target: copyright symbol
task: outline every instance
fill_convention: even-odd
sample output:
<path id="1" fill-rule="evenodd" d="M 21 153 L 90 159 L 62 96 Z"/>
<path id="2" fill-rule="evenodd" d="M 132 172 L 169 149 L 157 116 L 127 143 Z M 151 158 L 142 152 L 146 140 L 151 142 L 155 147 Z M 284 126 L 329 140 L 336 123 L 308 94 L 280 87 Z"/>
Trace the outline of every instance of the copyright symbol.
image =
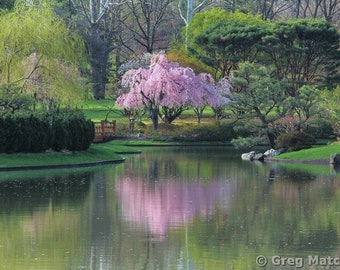
<path id="1" fill-rule="evenodd" d="M 263 267 L 267 265 L 268 261 L 266 257 L 262 255 L 258 255 L 260 256 L 257 256 L 256 260 L 256 264 L 261 267 Z"/>

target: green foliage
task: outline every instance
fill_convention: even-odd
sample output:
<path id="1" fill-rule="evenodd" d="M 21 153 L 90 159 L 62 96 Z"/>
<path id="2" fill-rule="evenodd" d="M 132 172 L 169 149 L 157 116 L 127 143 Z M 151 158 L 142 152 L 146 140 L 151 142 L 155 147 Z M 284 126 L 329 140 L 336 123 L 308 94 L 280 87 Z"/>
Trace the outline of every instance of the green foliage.
<path id="1" fill-rule="evenodd" d="M 306 133 L 297 131 L 294 131 L 283 134 L 282 134 L 277 137 L 276 144 L 277 148 L 288 148 L 289 151 L 296 151 L 298 150 L 310 148 L 316 142 L 314 137 Z"/>
<path id="2" fill-rule="evenodd" d="M 215 121 L 210 123 L 192 124 L 187 123 L 182 125 L 160 124 L 156 134 L 152 131 L 151 127 L 145 127 L 145 133 L 146 137 L 161 141 L 171 141 L 194 142 L 205 141 L 228 142 L 237 135 L 233 129 L 234 124 L 230 121 Z"/>
<path id="3" fill-rule="evenodd" d="M 49 148 L 49 141 L 50 131 L 48 122 L 47 118 L 40 115 L 35 115 L 23 114 L 17 113 L 19 114 L 9 114 L 3 115 L 0 119 L 0 145 L 0 152 L 12 153 L 19 152 L 25 152 L 23 153 L 32 152 L 43 152 Z"/>
<path id="4" fill-rule="evenodd" d="M 80 75 L 76 67 L 85 60 L 83 42 L 80 37 L 70 32 L 62 19 L 57 16 L 52 9 L 47 1 L 40 1 L 39 5 L 26 5 L 26 1 L 17 1 L 14 10 L 5 14 L 0 17 L 0 23 L 2 27 L 0 33 L 0 83 L 10 84 L 14 84 L 21 89 L 21 93 L 26 93 L 34 97 L 38 101 L 49 103 L 50 101 L 69 104 L 82 98 L 83 89 L 80 83 Z"/>
<path id="5" fill-rule="evenodd" d="M 46 114 L 25 114 L 21 113 L 11 114 L 4 114 L 0 119 L 0 153 L 32 153 L 43 152 L 49 149 L 57 151 L 64 150 L 78 151 L 88 149 L 94 137 L 94 127 L 91 121 L 85 119 L 81 112 L 77 111 L 70 111 L 68 112 L 59 112 L 52 115 Z"/>
<path id="6" fill-rule="evenodd" d="M 333 128 L 337 133 L 339 138 L 340 134 L 340 105 L 339 107 L 340 101 L 340 86 L 338 86 L 333 90 L 331 91 L 326 89 L 321 92 L 321 104 L 323 108 L 327 111 L 333 126 Z"/>
<path id="7" fill-rule="evenodd" d="M 0 84 L 0 108 L 1 108 L 3 112 L 9 111 L 10 112 L 14 112 L 18 110 L 27 110 L 32 106 L 33 102 L 33 98 L 29 95 L 21 92 L 19 87 L 14 84 Z"/>
<path id="8" fill-rule="evenodd" d="M 262 63 L 267 66 L 273 66 L 278 79 L 287 81 L 289 88 L 285 94 L 295 97 L 299 88 L 306 84 L 332 88 L 339 82 L 339 43 L 340 36 L 335 27 L 325 21 L 318 19 L 293 19 L 273 22 L 265 21 L 259 17 L 239 12 L 231 13 L 213 8 L 212 10 L 196 14 L 190 23 L 189 34 L 189 52 L 202 61 L 216 70 L 216 74 L 222 77 L 229 74 L 232 70 L 237 69 L 240 62 L 245 61 Z"/>
<path id="9" fill-rule="evenodd" d="M 338 67 L 339 63 L 339 42 L 340 36 L 335 27 L 325 21 L 318 19 L 289 19 L 291 20 L 280 21 L 272 23 L 266 34 L 263 38 L 263 50 L 262 61 L 267 61 L 266 65 L 274 65 L 276 74 L 279 79 L 286 79 L 290 85 L 290 89 L 288 89 L 287 94 L 294 97 L 296 96 L 300 87 L 306 84 L 313 84 L 317 83 L 322 86 L 334 87 L 334 83 L 338 83 L 339 73 Z"/>
<path id="10" fill-rule="evenodd" d="M 52 133 L 51 144 L 51 149 L 58 151 L 65 149 L 69 150 L 74 151 L 86 150 L 90 145 L 94 137 L 94 128 L 93 124 L 90 120 L 86 120 L 83 115 L 80 111 L 65 111 L 63 112 L 55 113 L 50 116 Z"/>
<path id="11" fill-rule="evenodd" d="M 228 15 L 228 13 L 223 9 L 222 9 L 213 8 L 208 11 L 199 12 L 195 14 L 189 23 L 188 40 L 189 44 L 187 45 L 192 46 L 194 46 L 194 40 L 197 35 L 204 31 L 217 21 L 223 20 L 227 19 Z M 185 30 L 183 27 L 183 34 Z"/>
<path id="12" fill-rule="evenodd" d="M 285 101 L 285 105 L 296 113 L 300 120 L 300 121 L 304 119 L 307 120 L 312 116 L 317 114 L 319 110 L 319 106 L 318 106 L 320 98 L 319 99 L 320 94 L 320 90 L 316 88 L 314 88 L 308 85 L 303 85 L 303 86 L 299 88 L 296 95 L 294 96 L 288 96 Z"/>
<path id="13" fill-rule="evenodd" d="M 1 0 L 0 3 L 0 12 L 1 10 L 2 9 L 6 9 L 4 10 L 11 9 L 14 7 L 15 1 L 16 0 Z"/>
<path id="14" fill-rule="evenodd" d="M 262 137 L 250 136 L 246 137 L 239 137 L 235 139 L 232 139 L 231 142 L 237 149 L 240 149 L 251 148 L 255 146 L 266 144 L 266 140 Z"/>
<path id="15" fill-rule="evenodd" d="M 327 119 L 321 119 L 315 118 L 317 119 L 311 119 L 305 123 L 305 132 L 317 139 L 321 139 L 330 138 L 334 136 L 334 130 L 332 124 L 332 122 Z"/>
<path id="16" fill-rule="evenodd" d="M 259 126 L 256 122 L 252 127 L 258 129 L 257 133 L 264 134 L 267 136 L 269 145 L 274 148 L 274 136 L 268 127 L 276 118 L 271 116 L 273 113 L 277 113 L 281 111 L 281 106 L 284 101 L 284 98 L 281 83 L 274 78 L 272 78 L 269 70 L 263 66 L 246 62 L 244 63 L 240 63 L 239 69 L 233 72 L 232 85 L 236 91 L 232 93 L 231 100 L 229 104 L 230 108 L 235 112 L 235 117 L 247 119 L 257 118 L 261 124 Z"/>
<path id="17" fill-rule="evenodd" d="M 170 52 L 166 54 L 169 61 L 174 62 L 178 62 L 181 66 L 185 67 L 189 67 L 194 70 L 196 74 L 204 73 L 208 73 L 213 74 L 214 70 L 210 67 L 201 62 L 195 58 L 189 55 L 184 49 L 179 46 L 174 46 L 170 51 Z"/>
<path id="18" fill-rule="evenodd" d="M 229 74 L 233 70 L 237 69 L 239 61 L 248 61 L 253 62 L 258 53 L 259 45 L 266 31 L 266 22 L 257 17 L 239 12 L 231 13 L 224 11 L 214 9 L 205 13 L 195 15 L 191 23 L 191 33 L 190 52 L 206 64 L 215 69 L 216 77 L 223 77 Z M 212 20 L 209 16 L 215 17 L 216 14 L 220 14 L 220 17 L 216 16 L 216 20 Z"/>

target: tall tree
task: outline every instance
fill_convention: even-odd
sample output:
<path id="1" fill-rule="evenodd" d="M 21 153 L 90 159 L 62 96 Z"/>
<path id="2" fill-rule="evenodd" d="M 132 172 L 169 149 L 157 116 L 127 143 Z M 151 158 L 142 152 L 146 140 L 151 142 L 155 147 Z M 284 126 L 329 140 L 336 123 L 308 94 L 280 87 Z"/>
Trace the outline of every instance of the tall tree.
<path id="1" fill-rule="evenodd" d="M 125 32 L 129 32 L 129 34 L 137 45 L 138 52 L 143 51 L 151 53 L 155 50 L 166 49 L 168 46 L 169 37 L 172 31 L 173 25 L 173 19 L 169 16 L 171 15 L 170 8 L 171 0 L 131 0 L 125 2 L 125 14 L 123 15 L 122 22 L 125 27 Z"/>
<path id="2" fill-rule="evenodd" d="M 263 20 L 273 20 L 281 17 L 283 13 L 284 13 L 289 10 L 290 10 L 293 5 L 293 1 L 272 0 L 257 0 L 254 5 L 253 14 L 260 14 Z"/>
<path id="3" fill-rule="evenodd" d="M 334 27 L 326 21 L 317 19 L 293 19 L 285 21 L 279 21 L 271 24 L 271 28 L 263 38 L 264 45 L 263 49 L 269 57 L 267 64 L 271 64 L 275 66 L 275 70 L 277 77 L 281 80 L 286 80 L 290 85 L 286 95 L 294 96 L 298 95 L 298 89 L 306 84 L 318 85 L 323 87 L 326 86 L 333 88 L 335 84 L 339 82 L 339 65 L 340 61 L 339 48 L 340 35 Z"/>
<path id="4" fill-rule="evenodd" d="M 194 14 L 204 7 L 207 3 L 207 0 L 203 0 L 199 2 L 195 7 L 194 4 L 195 0 L 189 0 L 183 1 L 185 0 L 179 0 L 178 3 L 178 9 L 181 17 L 185 24 L 184 41 L 185 39 L 185 48 L 187 48 L 188 44 L 188 37 L 189 23 L 191 20 Z"/>
<path id="5" fill-rule="evenodd" d="M 113 0 L 69 0 L 69 7 L 71 13 L 78 24 L 78 28 L 81 35 L 85 40 L 88 52 L 91 69 L 91 79 L 93 94 L 96 99 L 105 99 L 105 94 L 109 66 L 109 60 L 110 54 L 114 49 L 114 43 L 115 39 L 117 22 L 116 13 L 121 3 Z"/>
<path id="6" fill-rule="evenodd" d="M 293 10 L 296 18 L 319 18 L 324 19 L 330 23 L 334 24 L 339 26 L 340 20 L 340 0 L 297 0 L 292 2 L 294 3 Z"/>
<path id="7" fill-rule="evenodd" d="M 265 135 L 270 146 L 270 147 L 274 148 L 275 144 L 275 134 L 269 127 L 270 123 L 276 119 L 273 116 L 273 112 L 278 112 L 285 99 L 281 86 L 278 80 L 271 77 L 270 72 L 266 67 L 255 64 L 245 62 L 240 64 L 238 70 L 233 71 L 232 80 L 231 82 L 233 86 L 239 88 L 239 91 L 232 93 L 230 105 L 235 112 L 238 118 L 255 118 L 259 119 L 259 124 L 252 127 L 257 136 Z"/>
<path id="8" fill-rule="evenodd" d="M 84 57 L 84 45 L 80 37 L 69 32 L 63 21 L 56 15 L 50 7 L 47 2 L 43 1 L 37 6 L 26 5 L 26 1 L 18 1 L 13 11 L 6 14 L 0 18 L 0 22 L 2 29 L 0 32 L 0 83 L 11 85 L 15 88 L 20 89 L 20 93 L 27 92 L 39 100 L 50 103 L 52 101 L 66 102 L 68 103 L 81 97 L 81 90 L 80 77 L 76 67 Z"/>

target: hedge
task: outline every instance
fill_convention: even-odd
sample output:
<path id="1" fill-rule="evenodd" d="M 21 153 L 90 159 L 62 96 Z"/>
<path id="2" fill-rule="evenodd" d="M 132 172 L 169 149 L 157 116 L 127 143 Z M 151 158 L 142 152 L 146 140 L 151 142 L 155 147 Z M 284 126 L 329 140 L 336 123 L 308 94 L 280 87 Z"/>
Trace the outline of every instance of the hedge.
<path id="1" fill-rule="evenodd" d="M 296 131 L 292 131 L 287 133 L 279 135 L 276 140 L 276 144 L 277 148 L 287 148 L 289 152 L 290 151 L 298 151 L 298 150 L 310 148 L 316 141 L 314 137 L 309 134 L 302 132 Z"/>
<path id="2" fill-rule="evenodd" d="M 94 138 L 94 125 L 90 120 L 86 120 L 81 111 L 62 111 L 51 114 L 40 114 L 36 113 L 28 114 L 7 114 L 0 116 L 0 153 L 30 153 L 43 152 L 49 149 L 56 151 L 67 150 L 73 151 L 78 150 L 84 150 L 88 149 Z"/>

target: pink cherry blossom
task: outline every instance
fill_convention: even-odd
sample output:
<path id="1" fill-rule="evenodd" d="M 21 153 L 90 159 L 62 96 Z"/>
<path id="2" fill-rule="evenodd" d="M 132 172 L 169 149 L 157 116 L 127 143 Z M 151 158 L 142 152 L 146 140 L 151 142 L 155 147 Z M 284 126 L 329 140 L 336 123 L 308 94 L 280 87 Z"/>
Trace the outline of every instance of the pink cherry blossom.
<path id="1" fill-rule="evenodd" d="M 205 106 L 220 106 L 228 101 L 221 94 L 213 78 L 210 74 L 200 74 L 197 76 L 192 69 L 182 67 L 176 62 L 169 62 L 163 53 L 152 55 L 149 67 L 128 70 L 122 77 L 122 86 L 128 90 L 128 93 L 122 95 L 117 98 L 116 105 L 129 110 L 134 109 L 140 109 L 144 108 L 148 111 L 153 123 L 154 130 L 157 129 L 159 116 L 169 123 L 181 114 L 184 109 L 191 108 L 199 108 L 202 113 Z"/>

